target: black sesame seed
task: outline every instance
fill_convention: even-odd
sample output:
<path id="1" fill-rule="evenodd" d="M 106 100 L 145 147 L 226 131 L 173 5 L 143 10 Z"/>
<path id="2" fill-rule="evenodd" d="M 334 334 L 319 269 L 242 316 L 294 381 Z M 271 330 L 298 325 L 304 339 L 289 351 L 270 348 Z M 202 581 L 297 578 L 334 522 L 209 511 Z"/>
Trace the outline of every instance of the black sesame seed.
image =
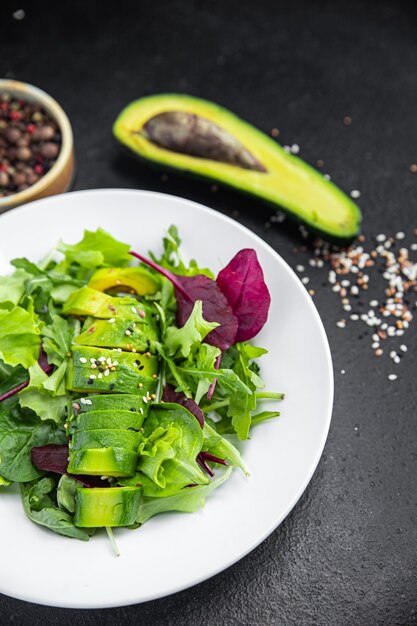
<path id="1" fill-rule="evenodd" d="M 94 383 L 94 380 L 93 379 L 89 379 L 87 382 L 87 384 L 91 384 L 90 385 Z"/>
<path id="2" fill-rule="evenodd" d="M 140 371 L 144 369 L 144 365 L 142 365 L 138 368 Z"/>
<path id="3" fill-rule="evenodd" d="M 151 343 L 149 339 L 147 339 L 146 342 L 147 346 L 150 347 Z"/>
<path id="4" fill-rule="evenodd" d="M 135 412 L 137 411 L 137 409 L 133 407 L 130 409 L 130 411 Z"/>
<path id="5" fill-rule="evenodd" d="M 109 389 L 112 390 L 115 388 L 115 384 L 113 383 L 112 382 L 109 386 Z"/>

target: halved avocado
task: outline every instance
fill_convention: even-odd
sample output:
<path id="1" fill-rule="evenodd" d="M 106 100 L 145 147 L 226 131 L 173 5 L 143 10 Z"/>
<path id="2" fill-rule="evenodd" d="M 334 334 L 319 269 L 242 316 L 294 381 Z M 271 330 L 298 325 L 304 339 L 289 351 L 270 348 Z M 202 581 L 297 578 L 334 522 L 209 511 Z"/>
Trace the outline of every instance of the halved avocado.
<path id="1" fill-rule="evenodd" d="M 101 268 L 94 273 L 89 282 L 89 287 L 96 290 L 104 292 L 111 289 L 116 289 L 121 292 L 126 290 L 130 293 L 134 292 L 138 295 L 150 295 L 156 293 L 160 286 L 160 282 L 158 278 L 154 276 L 144 269 L 136 267 L 129 267 L 125 268 Z"/>
<path id="2" fill-rule="evenodd" d="M 112 487 L 108 488 L 78 488 L 75 497 L 75 507 L 74 522 L 77 527 L 107 527 L 128 526 L 134 523 L 136 520 L 139 508 L 141 496 L 141 491 L 139 487 Z"/>
<path id="3" fill-rule="evenodd" d="M 136 155 L 156 165 L 194 174 L 229 186 L 264 200 L 307 225 L 310 229 L 330 239 L 341 241 L 353 239 L 360 231 L 361 213 L 359 208 L 350 198 L 313 168 L 300 159 L 288 153 L 273 139 L 221 106 L 209 101 L 181 94 L 160 94 L 142 98 L 131 103 L 120 113 L 113 126 L 113 133 L 118 140 Z"/>

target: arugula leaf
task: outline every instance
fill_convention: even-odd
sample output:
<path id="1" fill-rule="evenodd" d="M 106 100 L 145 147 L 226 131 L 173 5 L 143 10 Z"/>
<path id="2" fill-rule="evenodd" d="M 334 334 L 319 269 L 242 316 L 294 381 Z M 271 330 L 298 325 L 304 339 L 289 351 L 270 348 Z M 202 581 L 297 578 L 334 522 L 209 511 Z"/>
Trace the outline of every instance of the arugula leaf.
<path id="1" fill-rule="evenodd" d="M 203 431 L 204 436 L 203 451 L 209 452 L 215 456 L 225 459 L 227 461 L 232 465 L 240 468 L 245 475 L 249 476 L 249 472 L 239 452 L 235 446 L 219 434 L 206 422 Z"/>
<path id="2" fill-rule="evenodd" d="M 43 327 L 42 331 L 43 341 L 43 346 L 48 358 L 48 362 L 57 366 L 61 365 L 62 361 L 66 359 L 71 350 L 74 337 L 80 333 L 80 324 L 79 320 L 72 318 L 66 319 L 51 310 L 50 314 L 51 322 Z"/>
<path id="3" fill-rule="evenodd" d="M 224 472 L 208 484 L 195 486 L 181 489 L 178 493 L 165 497 L 143 497 L 136 522 L 140 524 L 144 524 L 148 520 L 155 515 L 170 511 L 175 511 L 192 513 L 204 507 L 206 499 L 214 489 L 218 487 L 231 477 L 232 468 L 230 467 Z"/>
<path id="4" fill-rule="evenodd" d="M 42 478 L 39 480 L 21 484 L 21 491 L 23 506 L 26 514 L 33 522 L 46 527 L 55 532 L 61 535 L 86 541 L 88 541 L 91 533 L 89 530 L 76 527 L 73 521 L 72 515 L 56 506 L 50 494 L 55 490 L 55 481 L 51 478 Z"/>
<path id="5" fill-rule="evenodd" d="M 128 254 L 131 246 L 118 241 L 100 227 L 96 232 L 85 230 L 82 240 L 76 244 L 66 244 L 61 241 L 56 248 L 65 255 L 65 263 L 58 266 L 64 268 L 73 263 L 88 269 L 94 269 L 100 266 L 106 265 L 119 267 L 127 265 L 130 258 Z"/>
<path id="6" fill-rule="evenodd" d="M 31 457 L 32 447 L 50 444 L 62 444 L 66 442 L 66 438 L 64 432 L 58 429 L 55 423 L 49 420 L 45 421 L 40 420 L 29 410 L 20 409 L 17 403 L 16 396 L 0 403 L 0 474 L 8 480 L 20 482 L 29 481 L 42 475 L 32 464 Z"/>
<path id="7" fill-rule="evenodd" d="M 38 358 L 41 343 L 39 327 L 34 317 L 30 313 L 19 306 L 16 306 L 10 310 L 0 309 L 0 357 L 6 364 L 14 366 L 21 365 L 27 369 L 36 362 Z"/>
<path id="8" fill-rule="evenodd" d="M 170 326 L 167 330 L 166 334 L 165 345 L 168 349 L 169 356 L 176 356 L 188 357 L 191 351 L 194 351 L 197 347 L 204 339 L 210 331 L 219 326 L 218 322 L 208 322 L 203 318 L 202 309 L 202 300 L 197 300 L 194 304 L 194 306 L 187 321 L 181 328 L 177 328 Z"/>

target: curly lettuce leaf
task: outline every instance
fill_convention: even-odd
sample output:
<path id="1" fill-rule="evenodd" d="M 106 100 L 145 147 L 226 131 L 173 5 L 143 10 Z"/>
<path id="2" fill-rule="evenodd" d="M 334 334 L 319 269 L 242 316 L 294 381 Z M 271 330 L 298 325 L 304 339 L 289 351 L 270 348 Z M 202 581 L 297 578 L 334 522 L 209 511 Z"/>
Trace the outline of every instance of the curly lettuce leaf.
<path id="1" fill-rule="evenodd" d="M 35 412 L 41 420 L 52 420 L 58 425 L 63 423 L 65 413 L 65 409 L 70 398 L 66 393 L 65 384 L 65 374 L 67 363 L 63 362 L 50 378 L 37 363 L 29 369 L 30 378 L 28 386 L 18 394 L 18 400 L 21 407 L 30 409 Z"/>
<path id="2" fill-rule="evenodd" d="M 10 310 L 0 309 L 0 359 L 5 363 L 9 365 L 16 366 L 21 365 L 27 369 L 37 362 L 41 343 L 39 324 L 33 315 L 19 306 L 15 306 Z"/>
<path id="3" fill-rule="evenodd" d="M 136 523 L 143 524 L 152 517 L 158 514 L 171 511 L 185 512 L 192 513 L 204 507 L 207 498 L 213 490 L 217 488 L 229 479 L 232 471 L 231 466 L 229 468 L 206 485 L 198 485 L 182 489 L 178 492 L 167 497 L 150 497 L 144 496 L 142 499 Z"/>
<path id="4" fill-rule="evenodd" d="M 0 303 L 8 303 L 14 305 L 18 305 L 25 291 L 25 283 L 30 275 L 23 270 L 17 269 L 12 275 L 0 277 Z"/>
<path id="5" fill-rule="evenodd" d="M 176 355 L 186 358 L 196 349 L 210 332 L 220 325 L 216 322 L 208 322 L 203 317 L 201 300 L 197 300 L 185 324 L 180 329 L 170 325 L 166 332 L 165 345 L 169 353 L 172 357 Z"/>
<path id="6" fill-rule="evenodd" d="M 208 452 L 226 461 L 233 466 L 240 468 L 245 475 L 249 476 L 249 471 L 240 453 L 235 446 L 219 434 L 205 421 L 203 432 L 204 437 L 203 450 Z"/>

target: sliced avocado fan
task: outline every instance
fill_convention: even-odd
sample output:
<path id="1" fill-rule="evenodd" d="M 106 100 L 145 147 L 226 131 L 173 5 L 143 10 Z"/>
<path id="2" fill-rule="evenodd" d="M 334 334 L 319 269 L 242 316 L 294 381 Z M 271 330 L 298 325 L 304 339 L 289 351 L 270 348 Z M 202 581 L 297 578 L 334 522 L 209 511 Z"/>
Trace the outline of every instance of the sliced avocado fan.
<path id="1" fill-rule="evenodd" d="M 227 185 L 265 201 L 304 224 L 311 230 L 330 240 L 345 242 L 353 239 L 360 232 L 361 214 L 359 207 L 335 185 L 312 167 L 299 158 L 287 152 L 274 140 L 228 110 L 210 101 L 181 94 L 160 94 L 139 99 L 131 103 L 118 115 L 113 127 L 113 132 L 117 140 L 134 154 L 155 165 L 188 173 Z"/>

